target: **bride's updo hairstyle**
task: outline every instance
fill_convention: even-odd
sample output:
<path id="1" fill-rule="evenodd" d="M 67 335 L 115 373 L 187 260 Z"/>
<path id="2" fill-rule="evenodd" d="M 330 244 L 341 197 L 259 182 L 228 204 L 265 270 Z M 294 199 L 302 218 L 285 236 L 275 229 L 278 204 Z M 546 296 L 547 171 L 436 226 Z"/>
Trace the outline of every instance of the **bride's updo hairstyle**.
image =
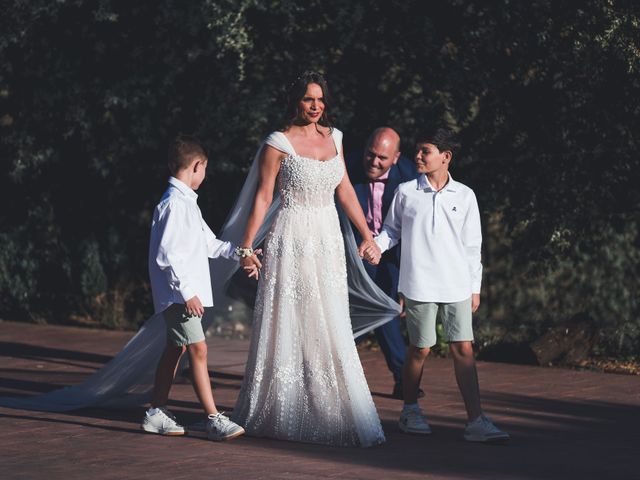
<path id="1" fill-rule="evenodd" d="M 307 70 L 295 78 L 289 85 L 287 89 L 286 108 L 281 130 L 284 131 L 293 125 L 298 117 L 298 104 L 303 98 L 307 90 L 307 86 L 314 83 L 320 86 L 323 92 L 324 106 L 323 114 L 318 122 L 321 125 L 327 127 L 332 131 L 333 127 L 328 114 L 331 104 L 331 99 L 326 81 L 322 75 L 315 71 Z"/>

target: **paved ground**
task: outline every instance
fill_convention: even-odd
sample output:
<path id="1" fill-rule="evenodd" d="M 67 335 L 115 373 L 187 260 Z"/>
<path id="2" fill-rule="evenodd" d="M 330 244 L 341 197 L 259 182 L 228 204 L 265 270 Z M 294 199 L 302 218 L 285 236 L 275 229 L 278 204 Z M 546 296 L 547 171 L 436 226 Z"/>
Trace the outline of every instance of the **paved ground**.
<path id="1" fill-rule="evenodd" d="M 300 479 L 333 478 L 364 479 L 573 479 L 640 479 L 640 377 L 479 362 L 479 370 L 485 410 L 498 424 L 513 435 L 511 443 L 500 446 L 466 444 L 461 438 L 464 416 L 449 360 L 430 358 L 422 383 L 428 394 L 423 403 L 435 433 L 429 437 L 402 435 L 395 424 L 401 403 L 388 397 L 391 381 L 380 352 L 362 351 L 361 357 L 387 438 L 387 444 L 369 449 L 336 448 L 244 437 L 221 445 L 197 436 L 168 438 L 142 434 L 138 426 L 144 408 L 118 410 L 90 409 L 64 414 L 43 413 L 0 408 L 0 479 L 137 479 L 142 478 L 201 479 Z M 0 395 L 34 394 L 77 383 L 111 358 L 132 334 L 128 333 L 0 322 Z M 248 342 L 209 338 L 211 372 L 217 401 L 227 411 L 233 407 L 242 377 Z M 172 409 L 186 424 L 199 419 L 199 409 L 189 383 L 174 385 Z"/>

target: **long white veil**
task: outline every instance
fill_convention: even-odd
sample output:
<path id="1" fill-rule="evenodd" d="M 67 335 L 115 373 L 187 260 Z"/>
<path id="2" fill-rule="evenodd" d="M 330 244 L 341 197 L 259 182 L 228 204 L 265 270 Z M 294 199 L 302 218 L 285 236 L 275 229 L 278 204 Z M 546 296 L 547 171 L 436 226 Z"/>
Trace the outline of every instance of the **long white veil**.
<path id="1" fill-rule="evenodd" d="M 69 411 L 87 407 L 104 406 L 114 407 L 135 406 L 148 402 L 153 386 L 155 370 L 165 345 L 165 329 L 162 314 L 156 314 L 149 318 L 119 353 L 103 367 L 85 380 L 82 384 L 31 397 L 0 397 L 0 406 L 30 410 L 53 411 Z M 345 245 L 348 277 L 350 312 L 354 337 L 359 336 L 381 325 L 397 316 L 400 309 L 399 305 L 376 286 L 367 274 L 357 253 L 357 248 L 349 220 L 342 210 L 338 208 Z M 282 136 L 272 134 L 263 143 L 256 154 L 243 187 L 219 235 L 221 239 L 237 244 L 241 241 L 253 203 L 259 176 L 259 156 L 264 145 L 268 144 L 281 151 L 293 154 L 291 147 L 282 140 Z M 210 260 L 214 301 L 218 312 L 223 312 L 231 300 L 227 295 L 227 288 L 234 274 L 238 269 L 238 262 L 221 258 Z M 279 206 L 279 198 L 276 192 L 272 204 L 256 237 L 256 245 L 262 243 L 270 227 Z M 202 319 L 205 330 L 211 326 L 214 317 L 209 313 Z M 341 136 L 341 132 L 335 130 L 334 134 Z"/>

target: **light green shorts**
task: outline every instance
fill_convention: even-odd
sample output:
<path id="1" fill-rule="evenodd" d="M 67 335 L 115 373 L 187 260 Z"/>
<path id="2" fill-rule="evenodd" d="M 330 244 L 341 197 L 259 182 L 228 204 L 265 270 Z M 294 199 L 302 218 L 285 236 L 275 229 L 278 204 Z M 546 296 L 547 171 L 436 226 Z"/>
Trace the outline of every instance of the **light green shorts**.
<path id="1" fill-rule="evenodd" d="M 410 344 L 419 348 L 429 348 L 436 344 L 436 319 L 440 320 L 444 328 L 445 336 L 447 342 L 473 341 L 471 298 L 459 302 L 449 303 L 417 302 L 406 297 L 406 321 Z"/>
<path id="2" fill-rule="evenodd" d="M 165 320 L 167 338 L 167 342 L 179 346 L 187 345 L 205 341 L 205 336 L 202 325 L 202 317 L 191 315 L 187 313 L 184 304 L 174 303 L 162 312 Z"/>

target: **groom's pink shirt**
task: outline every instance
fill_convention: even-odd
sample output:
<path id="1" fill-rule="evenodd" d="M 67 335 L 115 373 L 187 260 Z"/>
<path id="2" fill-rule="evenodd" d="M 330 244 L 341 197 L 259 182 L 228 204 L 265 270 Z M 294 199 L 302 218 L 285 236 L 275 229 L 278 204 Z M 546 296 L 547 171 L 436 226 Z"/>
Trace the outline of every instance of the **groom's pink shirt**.
<path id="1" fill-rule="evenodd" d="M 368 211 L 366 217 L 368 227 L 374 237 L 379 235 L 383 223 L 382 212 L 382 202 L 386 181 L 389 177 L 390 169 L 375 180 L 369 182 Z"/>

